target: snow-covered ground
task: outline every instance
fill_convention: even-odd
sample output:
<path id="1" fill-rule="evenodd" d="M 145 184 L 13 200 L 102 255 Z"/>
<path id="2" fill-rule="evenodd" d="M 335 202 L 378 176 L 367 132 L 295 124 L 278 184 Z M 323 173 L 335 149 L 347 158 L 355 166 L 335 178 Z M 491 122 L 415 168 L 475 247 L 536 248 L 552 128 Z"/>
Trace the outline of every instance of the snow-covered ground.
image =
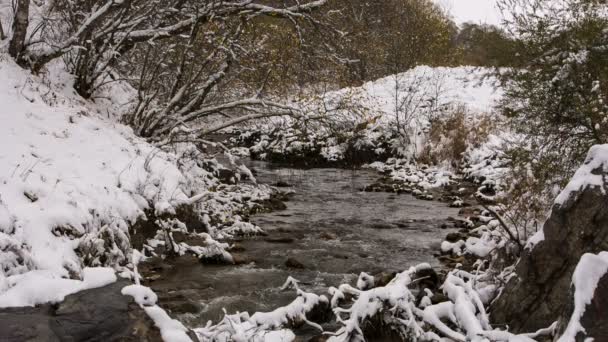
<path id="1" fill-rule="evenodd" d="M 251 185 L 217 187 L 220 183 L 213 172 L 200 167 L 196 160 L 180 158 L 178 154 L 165 152 L 135 136 L 131 129 L 117 122 L 133 92 L 127 85 L 116 83 L 106 92 L 107 100 L 99 99 L 95 102 L 83 101 L 72 89 L 70 76 L 61 71 L 61 65 L 51 65 L 49 73 L 35 76 L 17 66 L 8 55 L 0 54 L 0 215 L 0 307 L 30 305 L 57 300 L 76 290 L 102 285 L 117 278 L 103 266 L 119 272 L 130 262 L 131 245 L 129 227 L 149 211 L 159 215 L 173 211 L 179 205 L 205 201 L 196 207 L 203 219 L 234 223 L 234 227 L 223 234 L 258 228 L 248 225 L 235 216 L 239 209 L 258 199 L 268 198 L 270 188 Z M 202 254 L 205 250 L 181 246 L 191 252 Z M 209 235 L 206 240 L 219 249 L 223 246 L 213 244 Z M 207 192 L 212 187 L 218 188 L 214 193 Z"/>
<path id="2" fill-rule="evenodd" d="M 0 307 L 28 306 L 59 301 L 71 293 L 108 284 L 123 276 L 131 277 L 136 284 L 124 288 L 122 293 L 133 297 L 156 323 L 166 341 L 190 341 L 185 326 L 171 318 L 157 305 L 154 292 L 138 283 L 137 263 L 146 257 L 132 250 L 129 228 L 148 211 L 158 216 L 172 212 L 180 205 L 197 203 L 198 213 L 208 226 L 209 234 L 196 234 L 207 242 L 205 247 L 180 244 L 173 247 L 180 253 L 224 253 L 225 245 L 215 240 L 228 235 L 259 232 L 260 228 L 240 220 L 238 209 L 252 205 L 254 200 L 267 199 L 271 191 L 268 187 L 248 183 L 237 186 L 220 185 L 216 175 L 196 162 L 180 156 L 189 146 L 181 146 L 173 152 L 164 151 L 135 136 L 131 129 L 117 122 L 133 94 L 128 86 L 118 83 L 106 90 L 106 99 L 100 98 L 93 102 L 81 100 L 72 89 L 70 76 L 60 71 L 62 65 L 51 65 L 49 73 L 35 76 L 17 66 L 7 55 L 0 53 L 0 200 Z M 418 280 L 417 274 L 428 269 L 428 265 L 413 267 L 398 275 L 385 286 L 373 288 L 374 278 L 363 272 L 356 288 L 346 284 L 328 289 L 329 297 L 302 291 L 291 277 L 284 286 L 295 288 L 297 296 L 291 304 L 267 313 L 226 315 L 219 323 L 194 330 L 201 340 L 290 341 L 296 337 L 288 328 L 290 323 L 297 321 L 319 326 L 306 320 L 306 314 L 319 305 L 330 305 L 341 327 L 331 336 L 331 341 L 349 341 L 362 338 L 362 325 L 384 312 L 392 312 L 392 316 L 383 318 L 402 335 L 418 340 L 490 340 L 529 341 L 551 330 L 518 336 L 490 326 L 485 307 L 498 288 L 479 263 L 477 271 L 471 273 L 457 269 L 450 272 L 441 290 L 450 300 L 431 305 L 432 291 L 425 289 L 420 297 L 412 288 Z M 432 115 L 440 115 L 459 105 L 467 106 L 469 116 L 491 113 L 501 93 L 493 87 L 493 79 L 483 78 L 483 71 L 471 68 L 433 68 L 421 67 L 397 77 L 390 77 L 332 94 L 330 98 L 345 96 L 360 102 L 364 117 L 354 117 L 356 123 L 375 118 L 364 130 L 366 143 L 373 145 L 396 124 L 394 101 L 419 102 L 421 117 L 407 125 L 412 140 L 423 144 Z M 506 167 L 499 152 L 505 137 L 494 131 L 482 144 L 469 147 L 463 157 L 467 162 L 464 173 L 499 188 Z M 583 256 L 572 280 L 576 287 L 574 314 L 562 340 L 567 341 L 581 329 L 579 319 L 598 279 L 607 271 L 606 253 Z M 486 257 L 503 242 L 496 231 L 499 222 L 489 215 L 482 215 L 483 224 L 475 229 L 480 236 L 442 245 L 443 251 Z M 377 163 L 371 166 L 391 173 L 395 178 L 427 188 L 449 184 L 452 173 L 435 167 L 424 173 L 407 165 L 407 155 L 401 155 L 404 168 L 396 168 L 386 163 Z M 582 167 L 557 202 L 580 187 L 598 183 L 591 171 L 594 164 Z M 345 149 L 337 144 L 324 144 L 323 155 L 329 159 L 340 158 Z M 301 141 L 284 136 L 278 152 L 301 146 Z M 178 221 L 159 222 L 169 230 L 182 231 L 187 228 Z M 607 155 L 604 147 L 597 147 L 590 152 L 594 157 Z M 210 221 L 229 222 L 214 228 Z M 254 148 L 263 149 L 266 140 L 262 139 Z M 353 298 L 352 305 L 344 306 L 346 297 Z M 167 243 L 159 238 L 149 242 L 156 244 Z M 594 278 L 591 286 L 586 283 L 590 274 Z M 245 168 L 239 171 L 253 179 Z"/>
<path id="3" fill-rule="evenodd" d="M 325 94 L 322 100 L 309 105 L 307 111 L 319 113 L 324 119 L 320 122 L 309 121 L 303 124 L 291 119 L 274 119 L 262 124 L 256 124 L 242 136 L 242 140 L 251 140 L 251 131 L 256 132 L 251 151 L 259 158 L 270 158 L 274 155 L 310 156 L 312 152 L 328 162 L 338 162 L 345 159 L 350 147 L 375 153 L 379 160 L 391 156 L 409 158 L 419 157 L 428 144 L 431 123 L 448 117 L 458 111 L 464 111 L 467 124 L 474 126 L 482 118 L 489 117 L 493 120 L 500 120 L 494 109 L 502 94 L 496 80 L 487 69 L 470 67 L 436 68 L 422 66 L 403 73 L 368 82 L 359 87 L 347 88 Z"/>

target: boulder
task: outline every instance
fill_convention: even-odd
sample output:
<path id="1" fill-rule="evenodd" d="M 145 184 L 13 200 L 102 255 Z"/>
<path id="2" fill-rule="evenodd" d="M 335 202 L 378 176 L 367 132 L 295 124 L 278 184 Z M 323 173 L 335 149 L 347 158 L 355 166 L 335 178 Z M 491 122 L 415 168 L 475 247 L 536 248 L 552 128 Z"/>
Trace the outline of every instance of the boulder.
<path id="1" fill-rule="evenodd" d="M 605 341 L 608 337 L 608 252 L 604 252 L 599 255 L 589 254 L 584 255 L 576 269 L 572 281 L 573 285 L 568 300 L 568 304 L 559 319 L 557 328 L 558 336 L 562 336 L 561 340 L 582 342 L 591 340 L 596 341 Z"/>
<path id="2" fill-rule="evenodd" d="M 549 218 L 546 222 L 541 233 L 532 238 L 528 246 L 524 251 L 516 268 L 516 274 L 506 285 L 501 295 L 491 306 L 491 319 L 495 325 L 508 325 L 512 332 L 532 332 L 550 326 L 571 305 L 571 299 L 568 295 L 572 281 L 572 275 L 583 254 L 588 253 L 596 254 L 608 249 L 608 145 L 594 146 L 590 151 L 584 164 L 578 171 L 565 189 L 556 200 Z M 605 326 L 608 319 L 608 315 L 602 315 L 595 324 Z"/>
<path id="3" fill-rule="evenodd" d="M 67 296 L 63 302 L 55 305 L 48 304 L 35 307 L 0 309 L 0 341 L 12 342 L 29 341 L 134 341 L 162 342 L 160 332 L 142 309 L 133 301 L 132 297 L 121 295 L 121 289 L 131 282 L 121 281 L 107 286 L 83 291 Z"/>

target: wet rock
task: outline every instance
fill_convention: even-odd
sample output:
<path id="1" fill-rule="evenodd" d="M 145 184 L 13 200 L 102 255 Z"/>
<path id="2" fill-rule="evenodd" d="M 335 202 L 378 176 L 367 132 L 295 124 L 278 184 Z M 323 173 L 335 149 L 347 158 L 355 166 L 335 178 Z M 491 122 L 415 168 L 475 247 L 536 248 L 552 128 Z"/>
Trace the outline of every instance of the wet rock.
<path id="1" fill-rule="evenodd" d="M 159 331 L 143 310 L 134 302 L 130 296 L 123 296 L 120 292 L 123 287 L 131 283 L 120 281 L 101 288 L 86 290 L 66 297 L 64 301 L 54 306 L 50 305 L 43 305 L 31 308 L 20 308 L 4 309 L 0 311 L 0 341 L 14 342 L 23 341 L 133 341 L 163 342 Z"/>
<path id="2" fill-rule="evenodd" d="M 466 235 L 461 233 L 462 232 L 453 232 L 447 234 L 445 240 L 449 242 L 454 243 L 461 240 L 466 240 L 467 238 L 467 236 Z"/>
<path id="3" fill-rule="evenodd" d="M 436 292 L 436 294 L 435 292 L 431 298 L 430 298 L 433 305 L 449 301 L 449 298 L 442 293 Z"/>
<path id="4" fill-rule="evenodd" d="M 288 237 L 272 237 L 264 239 L 264 241 L 271 243 L 275 243 L 290 244 L 295 242 L 294 238 Z"/>
<path id="5" fill-rule="evenodd" d="M 332 256 L 337 259 L 342 259 L 344 260 L 349 259 L 349 256 L 345 254 L 337 253 L 335 254 L 332 255 Z"/>
<path id="6" fill-rule="evenodd" d="M 230 252 L 242 252 L 246 250 L 244 246 L 242 244 L 238 243 L 234 243 L 231 247 L 227 249 Z"/>
<path id="7" fill-rule="evenodd" d="M 554 204 L 550 217 L 543 226 L 544 238 L 532 248 L 524 251 L 516 268 L 516 276 L 511 278 L 500 296 L 491 307 L 492 317 L 495 323 L 508 324 L 513 332 L 534 331 L 539 328 L 544 328 L 552 324 L 570 303 L 571 299 L 568 295 L 574 270 L 582 255 L 586 253 L 596 253 L 606 250 L 608 243 L 608 181 L 607 177 L 608 162 L 594 159 L 598 154 L 597 149 L 607 149 L 604 145 L 592 149 L 585 163 L 581 168 L 586 177 L 595 177 L 596 183 L 582 188 L 580 183 L 569 184 L 582 190 L 574 191 L 563 202 Z M 599 329 L 607 324 L 608 316 L 604 315 L 595 325 Z"/>
<path id="8" fill-rule="evenodd" d="M 320 324 L 328 322 L 334 318 L 333 311 L 329 302 L 323 302 L 321 301 L 310 311 L 306 314 L 307 320 Z"/>
<path id="9" fill-rule="evenodd" d="M 234 260 L 230 258 L 223 255 L 218 254 L 216 255 L 209 256 L 205 255 L 199 257 L 199 259 L 200 263 L 204 264 L 215 265 L 221 265 L 234 264 Z"/>
<path id="10" fill-rule="evenodd" d="M 459 210 L 458 215 L 461 216 L 467 217 L 469 216 L 480 215 L 482 211 L 477 208 L 467 207 L 468 208 L 463 208 Z"/>
<path id="11" fill-rule="evenodd" d="M 176 314 L 197 314 L 203 310 L 203 306 L 201 304 L 188 300 L 182 300 L 184 301 L 168 302 L 162 301 L 162 307 L 171 313 Z"/>
<path id="12" fill-rule="evenodd" d="M 328 232 L 322 232 L 319 236 L 321 239 L 326 240 L 333 240 L 337 239 L 337 236 L 335 234 Z"/>
<path id="13" fill-rule="evenodd" d="M 439 288 L 439 276 L 433 268 L 425 268 L 417 270 L 414 278 L 419 280 L 416 283 L 420 290 L 425 289 L 429 289 L 434 292 Z"/>
<path id="14" fill-rule="evenodd" d="M 286 267 L 296 269 L 304 269 L 306 268 L 303 263 L 292 257 L 290 257 L 286 260 L 285 265 Z"/>
<path id="15" fill-rule="evenodd" d="M 164 259 L 159 257 L 150 257 L 143 262 L 139 264 L 138 268 L 139 268 L 140 273 L 145 274 L 158 273 L 169 270 L 174 267 Z"/>
<path id="16" fill-rule="evenodd" d="M 234 264 L 237 265 L 249 264 L 255 262 L 254 260 L 246 256 L 241 255 L 237 254 L 233 254 L 232 256 L 233 258 Z"/>
<path id="17" fill-rule="evenodd" d="M 391 224 L 387 223 L 376 223 L 369 226 L 373 229 L 393 229 L 396 227 Z"/>
<path id="18" fill-rule="evenodd" d="M 397 273 L 395 272 L 379 272 L 381 273 L 374 274 L 374 283 L 375 287 L 381 287 L 385 286 L 392 280 L 396 277 Z"/>
<path id="19" fill-rule="evenodd" d="M 279 187 L 293 187 L 293 185 L 287 182 L 283 181 L 279 181 L 275 183 L 274 186 Z"/>
<path id="20" fill-rule="evenodd" d="M 217 176 L 221 183 L 228 184 L 236 184 L 236 173 L 230 169 L 222 168 L 220 169 L 219 169 L 215 172 Z"/>

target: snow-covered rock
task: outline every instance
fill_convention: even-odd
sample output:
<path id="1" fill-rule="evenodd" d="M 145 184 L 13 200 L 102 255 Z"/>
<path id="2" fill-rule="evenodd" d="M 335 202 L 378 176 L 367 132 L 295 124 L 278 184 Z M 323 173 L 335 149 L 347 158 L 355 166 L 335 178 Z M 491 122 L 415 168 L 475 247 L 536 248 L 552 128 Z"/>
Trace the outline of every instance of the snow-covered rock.
<path id="1" fill-rule="evenodd" d="M 509 281 L 498 300 L 492 305 L 492 317 L 494 321 L 509 325 L 513 331 L 532 331 L 550 326 L 571 303 L 567 295 L 572 283 L 575 285 L 575 316 L 581 314 L 581 306 L 588 301 L 591 284 L 596 283 L 599 272 L 596 268 L 586 267 L 591 259 L 605 258 L 605 250 L 608 245 L 608 144 L 591 148 L 586 160 L 566 187 L 556 200 L 549 218 L 544 225 L 542 232 L 534 237 L 534 245 L 530 245 L 525 251 L 516 267 L 516 276 Z M 604 315 L 597 324 L 606 325 L 608 316 Z M 579 329 L 571 327 L 567 334 L 573 335 L 572 330 Z M 592 257 L 586 253 L 599 254 L 599 257 Z M 587 285 L 582 285 L 583 278 Z"/>

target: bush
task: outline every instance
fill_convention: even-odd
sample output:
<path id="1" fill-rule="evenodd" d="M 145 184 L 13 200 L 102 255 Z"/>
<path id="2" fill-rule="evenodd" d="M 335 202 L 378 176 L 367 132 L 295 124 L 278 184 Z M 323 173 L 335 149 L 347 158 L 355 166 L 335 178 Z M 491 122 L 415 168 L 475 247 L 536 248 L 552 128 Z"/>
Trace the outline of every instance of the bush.
<path id="1" fill-rule="evenodd" d="M 469 148 L 480 146 L 487 139 L 489 135 L 496 127 L 496 123 L 494 118 L 487 114 L 477 114 L 470 113 L 464 105 L 458 105 L 446 114 L 433 119 L 431 121 L 427 142 L 423 151 L 419 158 L 420 162 L 433 165 L 442 164 L 447 164 L 457 170 L 460 169 L 463 155 Z"/>

